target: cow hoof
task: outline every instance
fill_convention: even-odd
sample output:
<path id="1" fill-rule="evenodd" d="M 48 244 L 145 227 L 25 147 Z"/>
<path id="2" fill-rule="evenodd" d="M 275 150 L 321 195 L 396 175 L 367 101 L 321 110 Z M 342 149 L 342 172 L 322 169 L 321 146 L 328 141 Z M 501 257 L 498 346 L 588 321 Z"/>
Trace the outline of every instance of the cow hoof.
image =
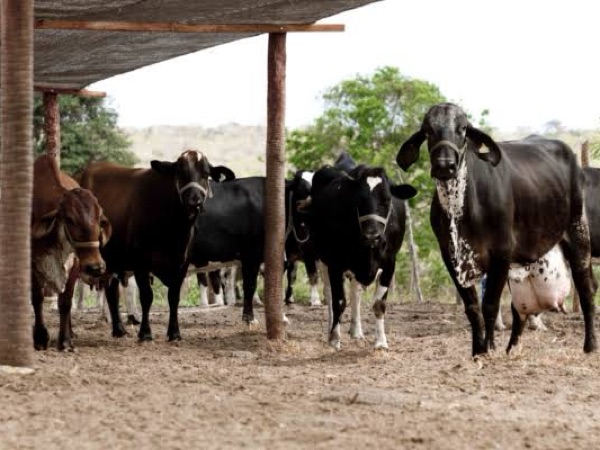
<path id="1" fill-rule="evenodd" d="M 595 337 L 590 339 L 586 339 L 584 343 L 584 352 L 587 353 L 595 352 L 597 349 L 597 345 Z"/>
<path id="2" fill-rule="evenodd" d="M 59 343 L 57 346 L 57 350 L 62 352 L 63 351 L 70 352 L 74 352 L 74 348 L 72 344 L 69 342 L 62 342 L 64 343 Z"/>
<path id="3" fill-rule="evenodd" d="M 310 306 L 313 307 L 318 307 L 323 306 L 322 302 L 319 300 L 315 301 L 311 301 Z"/>
<path id="4" fill-rule="evenodd" d="M 34 327 L 33 333 L 34 349 L 37 350 L 46 350 L 48 346 L 49 336 L 48 332 L 46 328 L 42 326 L 43 327 Z"/>
<path id="5" fill-rule="evenodd" d="M 329 345 L 333 348 L 338 351 L 341 350 L 341 341 L 338 339 L 333 339 L 329 340 Z"/>
<path id="6" fill-rule="evenodd" d="M 352 339 L 364 339 L 365 337 L 363 332 L 362 329 L 358 328 L 359 327 L 355 328 L 351 327 L 349 334 Z"/>
<path id="7" fill-rule="evenodd" d="M 152 335 L 145 335 L 143 336 L 138 336 L 138 340 L 140 343 L 145 342 L 152 342 L 153 340 L 153 339 Z"/>
<path id="8" fill-rule="evenodd" d="M 175 333 L 172 333 L 168 335 L 168 340 L 169 342 L 180 341 L 182 340 L 181 336 L 179 332 Z"/>
<path id="9" fill-rule="evenodd" d="M 495 331 L 504 331 L 506 330 L 506 326 L 503 324 L 496 324 L 494 327 Z"/>
<path id="10" fill-rule="evenodd" d="M 118 323 L 117 325 L 113 326 L 112 336 L 116 338 L 120 338 L 125 336 L 128 334 L 125 328 L 122 323 Z"/>
<path id="11" fill-rule="evenodd" d="M 129 314 L 127 318 L 127 324 L 130 325 L 140 325 L 141 323 L 133 314 Z"/>
<path id="12" fill-rule="evenodd" d="M 282 318 L 282 323 L 283 321 L 284 325 L 289 325 L 290 323 L 290 321 L 285 314 L 284 314 Z"/>
<path id="13" fill-rule="evenodd" d="M 388 344 L 386 341 L 382 341 L 380 342 L 376 342 L 374 346 L 374 350 L 388 350 Z"/>
<path id="14" fill-rule="evenodd" d="M 242 321 L 243 319 L 243 322 L 250 326 L 250 325 L 254 325 L 258 324 L 257 318 L 256 320 L 253 315 L 243 314 Z"/>

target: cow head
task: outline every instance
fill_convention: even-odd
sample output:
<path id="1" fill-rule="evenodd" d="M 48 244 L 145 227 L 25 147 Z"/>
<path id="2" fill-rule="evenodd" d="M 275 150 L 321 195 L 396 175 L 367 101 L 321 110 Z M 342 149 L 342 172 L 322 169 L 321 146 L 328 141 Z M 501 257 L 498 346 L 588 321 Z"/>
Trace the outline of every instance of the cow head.
<path id="1" fill-rule="evenodd" d="M 152 169 L 161 174 L 174 178 L 175 184 L 181 203 L 186 208 L 189 219 L 194 219 L 199 212 L 203 211 L 205 201 L 213 196 L 209 181 L 209 177 L 218 182 L 236 178 L 235 175 L 229 168 L 222 166 L 212 166 L 207 159 L 202 153 L 192 150 L 187 150 L 181 154 L 175 162 L 162 161 L 152 160 L 151 165 Z"/>
<path id="2" fill-rule="evenodd" d="M 82 279 L 89 283 L 104 273 L 106 266 L 100 254 L 100 248 L 107 243 L 110 238 L 112 231 L 111 225 L 102 210 L 95 196 L 88 189 L 76 188 L 65 192 L 57 208 L 38 219 L 32 225 L 32 239 L 40 239 L 50 236 L 52 232 L 57 232 L 59 242 L 70 245 L 73 249 L 79 261 Z"/>
<path id="3" fill-rule="evenodd" d="M 310 195 L 313 172 L 303 171 L 297 171 L 294 177 L 291 181 L 286 181 L 286 213 L 287 217 L 286 232 L 286 239 L 291 235 L 299 244 L 303 244 L 310 238 L 309 223 L 309 210 L 308 205 L 310 202 Z"/>
<path id="4" fill-rule="evenodd" d="M 397 155 L 397 163 L 403 170 L 407 170 L 418 158 L 421 144 L 427 139 L 431 166 L 431 176 L 441 181 L 445 181 L 457 177 L 459 167 L 464 164 L 467 151 L 472 151 L 481 159 L 488 162 L 495 166 L 500 162 L 501 156 L 500 149 L 490 136 L 472 126 L 469 121 L 465 112 L 458 106 L 447 102 L 431 107 L 423 119 L 421 129 L 411 136 L 401 147 Z"/>
<path id="5" fill-rule="evenodd" d="M 351 171 L 349 175 L 356 202 L 357 217 L 363 243 L 371 247 L 378 245 L 384 238 L 389 219 L 392 212 L 392 196 L 402 199 L 408 199 L 416 196 L 416 190 L 411 186 L 406 184 L 398 185 L 392 185 L 389 181 L 383 168 L 360 165 Z"/>

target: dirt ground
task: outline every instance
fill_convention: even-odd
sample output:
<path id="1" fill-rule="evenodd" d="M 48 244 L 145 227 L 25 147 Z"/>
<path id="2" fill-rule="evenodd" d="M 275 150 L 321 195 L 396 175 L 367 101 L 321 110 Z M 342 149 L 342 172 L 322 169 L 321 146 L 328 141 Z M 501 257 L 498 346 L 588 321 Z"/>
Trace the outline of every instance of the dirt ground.
<path id="1" fill-rule="evenodd" d="M 107 448 L 214 449 L 245 448 L 275 449 L 366 448 L 483 449 L 506 448 L 560 449 L 597 448 L 600 435 L 600 355 L 583 355 L 583 322 L 576 314 L 546 316 L 549 332 L 525 331 L 521 354 L 508 358 L 502 349 L 478 364 L 470 358 L 470 333 L 462 307 L 450 304 L 391 304 L 385 319 L 390 351 L 372 351 L 374 318 L 366 303 L 362 308 L 366 341 L 350 341 L 346 316 L 341 352 L 332 350 L 325 343 L 326 309 L 295 305 L 289 311 L 288 341 L 279 349 L 265 342 L 263 309 L 258 310 L 262 326 L 252 331 L 241 324 L 241 308 L 229 307 L 205 309 L 183 308 L 180 313 L 183 341 L 173 344 L 165 341 L 167 316 L 165 308 L 153 308 L 152 320 L 155 342 L 147 344 L 137 343 L 133 326 L 127 339 L 111 339 L 108 324 L 99 321 L 95 309 L 75 313 L 76 353 L 60 353 L 53 349 L 35 354 L 36 373 L 26 376 L 0 375 L 0 449 L 103 449 Z M 51 337 L 58 331 L 54 314 L 49 314 Z M 498 343 L 504 348 L 510 334 L 506 331 L 499 334 Z"/>

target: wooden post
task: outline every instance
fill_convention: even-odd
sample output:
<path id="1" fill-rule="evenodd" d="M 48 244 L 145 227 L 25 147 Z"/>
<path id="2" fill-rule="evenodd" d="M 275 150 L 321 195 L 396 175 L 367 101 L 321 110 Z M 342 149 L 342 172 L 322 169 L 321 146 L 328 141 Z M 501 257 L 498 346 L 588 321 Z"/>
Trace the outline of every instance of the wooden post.
<path id="1" fill-rule="evenodd" d="M 43 94 L 44 122 L 44 129 L 46 153 L 50 156 L 55 158 L 60 168 L 60 114 L 59 109 L 58 96 L 56 92 L 46 91 Z"/>
<path id="2" fill-rule="evenodd" d="M 581 160 L 581 166 L 584 168 L 589 166 L 589 143 L 587 140 L 582 143 L 581 148 L 580 156 Z M 573 292 L 573 312 L 578 313 L 580 310 L 580 303 L 578 293 L 574 287 Z"/>
<path id="3" fill-rule="evenodd" d="M 284 194 L 285 186 L 285 89 L 286 67 L 286 33 L 270 33 L 268 47 L 268 70 L 266 176 L 265 205 L 265 263 L 264 296 L 267 336 L 269 340 L 283 340 L 282 291 L 282 282 L 284 250 L 285 214 Z"/>
<path id="4" fill-rule="evenodd" d="M 33 102 L 34 0 L 2 0 L 0 15 L 0 102 L 1 115 L 0 136 L 1 146 L 0 187 L 0 366 L 25 368 L 32 365 L 33 349 L 31 333 L 31 320 L 30 229 L 33 183 L 33 145 L 32 132 Z"/>

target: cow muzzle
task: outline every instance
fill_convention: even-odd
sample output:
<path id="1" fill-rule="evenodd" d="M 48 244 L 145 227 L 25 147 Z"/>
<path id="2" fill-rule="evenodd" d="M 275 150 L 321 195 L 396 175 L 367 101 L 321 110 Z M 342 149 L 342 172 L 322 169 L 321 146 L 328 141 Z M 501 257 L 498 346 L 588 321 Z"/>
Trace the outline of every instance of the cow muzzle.
<path id="1" fill-rule="evenodd" d="M 177 188 L 180 198 L 181 203 L 186 207 L 189 219 L 204 211 L 204 204 L 208 198 L 212 196 L 210 185 L 208 189 L 197 182 L 190 182 L 185 185 Z"/>
<path id="2" fill-rule="evenodd" d="M 451 141 L 443 140 L 435 144 L 430 150 L 431 170 L 430 174 L 432 178 L 442 181 L 446 181 L 457 177 L 458 172 L 458 168 L 462 161 L 466 148 L 466 143 L 461 149 Z"/>
<path id="3" fill-rule="evenodd" d="M 363 242 L 367 245 L 372 248 L 378 245 L 382 242 L 392 210 L 392 203 L 390 203 L 386 218 L 375 213 L 362 215 L 358 214 L 358 220 Z"/>

